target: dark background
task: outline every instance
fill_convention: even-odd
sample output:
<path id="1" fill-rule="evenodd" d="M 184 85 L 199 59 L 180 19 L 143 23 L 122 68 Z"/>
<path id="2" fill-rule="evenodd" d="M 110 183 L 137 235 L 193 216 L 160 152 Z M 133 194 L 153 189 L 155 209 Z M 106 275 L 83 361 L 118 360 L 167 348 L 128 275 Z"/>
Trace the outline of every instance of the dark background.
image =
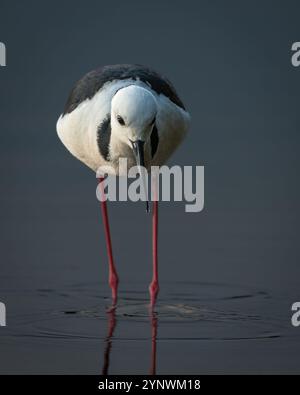
<path id="1" fill-rule="evenodd" d="M 205 210 L 197 214 L 184 213 L 184 204 L 162 204 L 160 235 L 160 272 L 161 288 L 183 281 L 216 282 L 256 287 L 280 296 L 284 301 L 281 313 L 289 326 L 291 304 L 300 299 L 299 232 L 299 173 L 300 69 L 291 65 L 291 44 L 300 40 L 299 25 L 300 4 L 296 1 L 150 1 L 14 2 L 0 0 L 0 40 L 7 46 L 7 67 L 0 68 L 0 135 L 1 193 L 0 197 L 1 253 L 0 300 L 7 304 L 8 318 L 30 309 L 24 296 L 29 290 L 62 288 L 67 284 L 100 280 L 108 296 L 105 248 L 99 205 L 95 197 L 96 180 L 94 174 L 71 156 L 59 141 L 56 132 L 56 123 L 72 85 L 86 72 L 101 65 L 119 63 L 139 63 L 148 65 L 166 75 L 173 83 L 192 117 L 191 133 L 169 163 L 205 165 Z M 136 281 L 146 293 L 151 274 L 150 217 L 145 215 L 143 203 L 115 203 L 110 205 L 111 223 L 117 264 L 122 282 Z M 45 356 L 37 344 L 28 346 L 28 352 L 34 348 L 38 351 L 25 366 L 13 361 L 19 350 L 10 339 L 11 349 L 4 338 L 7 364 L 3 364 L 2 372 L 12 372 L 34 371 L 45 362 Z M 287 351 L 284 341 L 274 354 L 287 357 L 284 366 L 278 362 L 274 371 L 286 368 L 293 372 L 300 367 L 299 341 Z M 261 360 L 262 350 L 247 356 L 243 369 L 273 371 L 267 360 Z M 216 357 L 220 371 L 235 371 L 243 361 L 229 366 Z M 252 346 L 243 344 L 241 353 L 247 353 Z M 73 371 L 85 372 L 79 361 Z M 293 334 L 299 337 L 300 331 L 295 328 Z M 51 365 L 41 371 L 51 372 Z M 0 330 L 4 335 L 9 326 Z M 195 361 L 194 371 L 199 368 Z"/>

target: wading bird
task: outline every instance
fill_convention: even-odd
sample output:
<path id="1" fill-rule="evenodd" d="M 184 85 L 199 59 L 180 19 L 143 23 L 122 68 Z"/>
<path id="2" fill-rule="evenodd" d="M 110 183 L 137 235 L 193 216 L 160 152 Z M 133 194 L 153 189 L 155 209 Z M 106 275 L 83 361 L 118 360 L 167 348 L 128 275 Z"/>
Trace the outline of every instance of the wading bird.
<path id="1" fill-rule="evenodd" d="M 70 94 L 62 114 L 59 118 L 57 124 L 58 135 L 62 142 L 73 155 L 95 171 L 101 166 L 109 166 L 115 170 L 115 174 L 119 174 L 118 162 L 120 158 L 128 158 L 128 168 L 135 166 L 143 166 L 148 169 L 152 166 L 162 166 L 183 140 L 188 130 L 190 117 L 172 84 L 163 76 L 145 66 L 125 64 L 119 65 L 105 66 L 90 72 L 77 82 Z M 109 283 L 112 290 L 113 306 L 117 301 L 118 277 L 113 257 L 112 247 L 106 201 L 102 199 L 101 203 L 109 265 Z M 154 200 L 152 214 L 152 228 L 153 272 L 152 281 L 149 288 L 152 307 L 155 303 L 159 288 L 158 279 L 157 235 L 158 229 L 158 201 Z M 100 178 L 100 188 L 103 183 Z M 100 190 L 104 194 L 104 187 Z"/>

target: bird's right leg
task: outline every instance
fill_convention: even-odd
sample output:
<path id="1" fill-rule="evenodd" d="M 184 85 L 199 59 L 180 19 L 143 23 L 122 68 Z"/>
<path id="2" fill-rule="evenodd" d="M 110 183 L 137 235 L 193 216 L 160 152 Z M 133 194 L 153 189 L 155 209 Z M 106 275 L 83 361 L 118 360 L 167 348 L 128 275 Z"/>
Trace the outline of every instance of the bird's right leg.
<path id="1" fill-rule="evenodd" d="M 111 240 L 109 222 L 108 218 L 107 203 L 105 197 L 103 182 L 104 177 L 99 178 L 101 198 L 101 208 L 102 214 L 105 233 L 106 244 L 108 257 L 109 269 L 109 284 L 111 288 L 112 294 L 113 306 L 115 306 L 117 302 L 117 297 L 118 285 L 119 281 L 118 276 L 114 262 L 112 248 L 112 244 Z"/>

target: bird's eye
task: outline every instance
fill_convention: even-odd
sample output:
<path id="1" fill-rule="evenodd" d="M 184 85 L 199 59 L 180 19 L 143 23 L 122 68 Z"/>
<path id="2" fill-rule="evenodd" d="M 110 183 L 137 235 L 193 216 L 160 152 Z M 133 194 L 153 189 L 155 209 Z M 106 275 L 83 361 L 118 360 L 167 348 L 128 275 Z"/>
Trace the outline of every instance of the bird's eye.
<path id="1" fill-rule="evenodd" d="M 117 121 L 118 121 L 120 125 L 124 126 L 125 124 L 125 122 L 123 118 L 119 115 L 117 117 Z"/>

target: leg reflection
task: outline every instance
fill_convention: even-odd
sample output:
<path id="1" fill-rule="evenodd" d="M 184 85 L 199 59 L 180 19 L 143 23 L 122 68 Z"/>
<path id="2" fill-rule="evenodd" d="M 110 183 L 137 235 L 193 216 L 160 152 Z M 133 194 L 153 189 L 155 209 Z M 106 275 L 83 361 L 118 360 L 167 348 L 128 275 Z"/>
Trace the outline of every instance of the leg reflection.
<path id="1" fill-rule="evenodd" d="M 112 346 L 112 340 L 116 326 L 117 322 L 116 317 L 116 309 L 114 307 L 107 311 L 108 329 L 107 335 L 105 339 L 105 343 L 104 354 L 103 362 L 102 375 L 108 375 L 110 361 L 110 357 Z M 151 308 L 149 314 L 151 329 L 151 363 L 149 375 L 156 375 L 156 357 L 157 351 L 156 347 L 157 333 L 158 321 L 157 314 Z"/>
<path id="2" fill-rule="evenodd" d="M 108 325 L 108 332 L 105 340 L 104 359 L 102 371 L 102 375 L 108 375 L 109 366 L 110 360 L 110 356 L 112 345 L 112 339 L 116 325 L 117 321 L 116 320 L 116 307 L 115 309 L 114 307 L 107 311 Z"/>
<path id="3" fill-rule="evenodd" d="M 158 321 L 156 313 L 151 308 L 150 312 L 151 332 L 151 360 L 150 375 L 156 375 L 156 349 L 157 331 Z"/>

